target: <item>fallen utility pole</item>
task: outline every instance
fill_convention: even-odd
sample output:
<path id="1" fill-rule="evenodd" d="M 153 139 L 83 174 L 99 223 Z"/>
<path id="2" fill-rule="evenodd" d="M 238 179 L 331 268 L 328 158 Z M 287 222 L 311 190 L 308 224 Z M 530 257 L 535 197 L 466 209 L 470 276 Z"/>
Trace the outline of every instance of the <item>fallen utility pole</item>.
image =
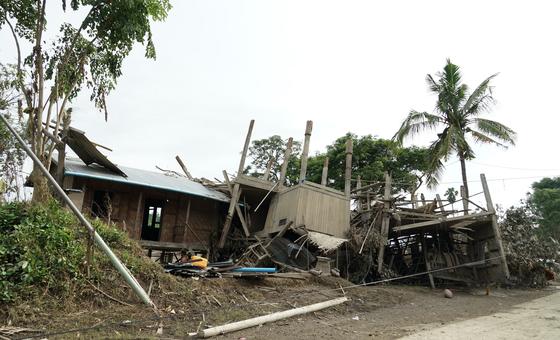
<path id="1" fill-rule="evenodd" d="M 265 323 L 272 322 L 291 317 L 317 311 L 346 302 L 348 300 L 347 296 L 327 301 L 306 306 L 262 316 L 227 324 L 225 325 L 209 328 L 198 332 L 198 337 L 206 338 L 239 330 L 261 325 Z"/>
<path id="2" fill-rule="evenodd" d="M 57 182 L 30 148 L 26 144 L 23 140 L 3 116 L 0 113 L 0 118 L 33 161 L 40 169 L 41 171 L 52 185 L 63 200 L 77 217 L 81 224 L 86 227 L 93 236 L 95 242 L 108 257 L 113 265 L 122 276 L 138 297 L 146 304 L 157 310 L 155 305 L 141 286 L 127 268 L 112 251 L 110 247 L 108 246 L 86 218 L 82 214 Z"/>

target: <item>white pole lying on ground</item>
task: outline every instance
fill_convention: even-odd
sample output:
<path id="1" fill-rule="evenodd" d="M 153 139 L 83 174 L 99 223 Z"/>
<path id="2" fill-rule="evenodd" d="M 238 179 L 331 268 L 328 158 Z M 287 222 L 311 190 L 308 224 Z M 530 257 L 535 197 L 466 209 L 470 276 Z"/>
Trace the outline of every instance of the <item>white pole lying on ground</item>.
<path id="1" fill-rule="evenodd" d="M 63 200 L 77 217 L 83 226 L 85 226 L 93 236 L 95 242 L 108 257 L 113 265 L 124 278 L 127 283 L 133 290 L 138 297 L 146 304 L 154 308 L 156 307 L 145 291 L 130 272 L 112 251 L 108 245 L 104 241 L 89 222 L 82 214 L 38 158 L 18 134 L 11 126 L 1 113 L 0 118 L 17 140 L 26 152 L 32 159 L 35 164 L 39 167 L 41 171 L 52 185 Z"/>
<path id="2" fill-rule="evenodd" d="M 197 332 L 199 337 L 206 338 L 239 330 L 264 324 L 265 323 L 272 322 L 283 319 L 320 310 L 343 303 L 349 300 L 347 297 L 343 297 L 331 300 L 306 306 L 284 311 L 258 317 L 211 328 Z"/>

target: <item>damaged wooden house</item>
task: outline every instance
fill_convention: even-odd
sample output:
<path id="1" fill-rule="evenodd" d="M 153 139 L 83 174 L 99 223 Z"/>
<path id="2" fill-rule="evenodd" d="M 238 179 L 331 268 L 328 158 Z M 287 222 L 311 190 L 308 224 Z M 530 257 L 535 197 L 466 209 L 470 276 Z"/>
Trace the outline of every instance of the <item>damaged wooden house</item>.
<path id="1" fill-rule="evenodd" d="M 321 249 L 328 250 L 333 250 L 345 242 L 347 233 L 350 227 L 350 184 L 352 152 L 352 140 L 347 145 L 346 168 L 346 187 L 344 192 L 327 187 L 327 164 L 323 170 L 323 177 L 321 183 L 314 183 L 306 180 L 307 164 L 312 126 L 312 122 L 308 121 L 306 126 L 299 179 L 296 184 L 287 187 L 286 180 L 287 164 L 292 151 L 292 137 L 288 140 L 278 181 L 271 180 L 269 175 L 271 163 L 262 178 L 244 175 L 243 171 L 253 128 L 255 122 L 251 120 L 236 177 L 231 180 L 224 170 L 225 181 L 232 197 L 219 241 L 218 247 L 224 247 L 229 237 L 233 237 L 231 225 L 234 220 L 239 223 L 245 237 L 250 238 L 279 240 L 278 235 L 282 236 L 287 229 L 298 230 L 304 229 L 305 240 Z M 299 245 L 285 243 L 284 247 L 297 249 L 298 255 L 302 246 L 301 241 Z"/>
<path id="2" fill-rule="evenodd" d="M 114 164 L 97 149 L 101 146 L 90 141 L 82 131 L 70 127 L 66 132 L 63 140 L 80 158 L 60 158 L 51 169 L 51 173 L 57 173 L 62 186 L 76 205 L 85 213 L 115 223 L 128 232 L 131 238 L 139 240 L 143 247 L 150 250 L 175 251 L 186 249 L 208 250 L 212 244 L 213 234 L 222 223 L 229 199 L 224 193 L 210 188 L 191 178 L 172 172 L 153 172 Z"/>

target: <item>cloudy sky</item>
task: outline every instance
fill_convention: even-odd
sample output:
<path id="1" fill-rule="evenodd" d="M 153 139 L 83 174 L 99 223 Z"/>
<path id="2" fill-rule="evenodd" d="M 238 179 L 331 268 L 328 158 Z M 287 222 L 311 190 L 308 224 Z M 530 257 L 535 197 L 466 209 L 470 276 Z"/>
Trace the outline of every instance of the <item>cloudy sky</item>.
<path id="1" fill-rule="evenodd" d="M 253 138 L 264 138 L 274 134 L 302 140 L 306 120 L 314 120 L 311 151 L 321 151 L 336 138 L 350 131 L 360 135 L 370 134 L 385 138 L 391 138 L 410 109 L 432 111 L 436 99 L 426 90 L 425 74 L 440 71 L 447 57 L 462 67 L 465 82 L 473 87 L 493 73 L 500 72 L 494 82 L 497 105 L 487 117 L 504 123 L 518 132 L 517 146 L 505 150 L 485 145 L 475 145 L 477 159 L 467 164 L 472 193 L 480 191 L 479 173 L 486 173 L 496 204 L 511 205 L 522 199 L 534 180 L 560 174 L 560 159 L 555 152 L 559 121 L 557 99 L 560 60 L 558 6 L 554 1 L 285 1 L 200 1 L 172 1 L 173 7 L 166 22 L 154 24 L 153 31 L 158 56 L 156 61 L 146 59 L 140 45 L 126 61 L 117 89 L 109 98 L 109 122 L 104 122 L 103 117 L 84 96 L 74 102 L 74 126 L 85 131 L 91 139 L 114 149 L 108 157 L 118 164 L 153 170 L 156 166 L 179 170 L 173 156 L 179 154 L 192 172 L 196 177 L 221 178 L 221 169 L 235 170 L 250 119 L 256 119 Z M 460 186 L 460 170 L 456 159 L 451 159 L 439 190 Z M 12 40 L 5 30 L 0 35 L 0 61 L 13 62 L 15 57 Z M 62 20 L 76 20 L 76 16 L 63 15 L 56 0 L 49 10 L 49 30 L 52 35 Z M 435 136 L 430 132 L 410 142 L 423 146 Z"/>

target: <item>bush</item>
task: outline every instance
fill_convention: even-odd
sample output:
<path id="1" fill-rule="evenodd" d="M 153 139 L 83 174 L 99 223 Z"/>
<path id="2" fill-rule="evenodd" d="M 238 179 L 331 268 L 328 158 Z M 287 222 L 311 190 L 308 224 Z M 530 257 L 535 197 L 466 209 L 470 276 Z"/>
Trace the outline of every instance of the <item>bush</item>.
<path id="1" fill-rule="evenodd" d="M 110 263 L 109 259 L 97 251 L 90 267 L 89 278 L 86 274 L 85 265 L 88 233 L 71 212 L 63 208 L 55 200 L 44 205 L 32 206 L 25 203 L 0 204 L 0 303 L 15 302 L 28 299 L 35 295 L 48 293 L 59 298 L 69 297 L 75 290 L 90 286 L 89 282 L 104 283 L 110 288 L 113 284 L 110 282 L 121 279 Z M 154 278 L 163 271 L 160 266 L 146 258 L 137 242 L 130 240 L 126 234 L 114 226 L 106 225 L 99 220 L 95 220 L 91 223 L 100 235 L 138 279 L 145 281 Z"/>

